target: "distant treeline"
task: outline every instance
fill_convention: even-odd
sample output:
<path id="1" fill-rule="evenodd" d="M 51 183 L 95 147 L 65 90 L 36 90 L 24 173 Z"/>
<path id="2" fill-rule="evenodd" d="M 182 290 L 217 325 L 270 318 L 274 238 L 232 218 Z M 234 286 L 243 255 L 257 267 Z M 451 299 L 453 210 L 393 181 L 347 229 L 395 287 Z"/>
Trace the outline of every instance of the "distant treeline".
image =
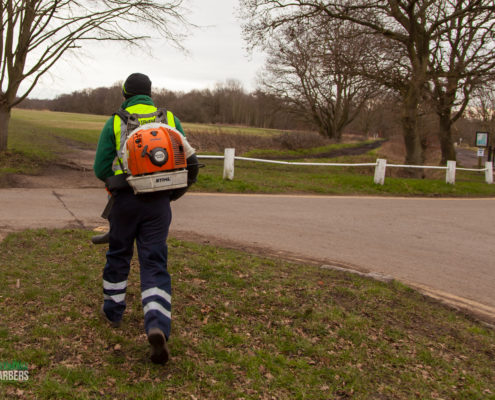
<path id="1" fill-rule="evenodd" d="M 152 95 L 156 106 L 170 109 L 182 122 L 189 122 L 215 124 L 229 124 L 288 130 L 319 131 L 309 120 L 305 119 L 282 100 L 258 90 L 247 94 L 237 81 L 228 81 L 225 85 L 218 84 L 214 90 L 195 90 L 188 92 L 175 92 L 163 89 L 154 91 Z M 22 108 L 105 115 L 112 115 L 123 102 L 121 83 L 114 86 L 83 90 L 61 95 L 54 99 L 45 100 L 33 99 L 26 99 L 18 106 Z M 374 99 L 369 107 L 363 108 L 357 117 L 346 129 L 347 133 L 387 138 L 400 133 L 399 112 L 395 98 Z M 463 136 L 464 143 L 473 143 L 475 131 L 485 127 L 479 120 L 461 118 L 454 126 L 454 141 Z M 437 124 L 433 115 L 426 113 L 421 120 L 421 127 L 430 142 L 434 140 Z"/>
<path id="2" fill-rule="evenodd" d="M 234 124 L 266 128 L 287 129 L 312 129 L 308 125 L 293 113 L 290 107 L 281 100 L 272 95 L 257 91 L 250 93 L 245 92 L 238 81 L 228 81 L 224 84 L 218 84 L 215 89 L 194 90 L 189 92 L 175 92 L 163 89 L 155 90 L 152 95 L 154 101 L 157 106 L 169 109 L 182 121 L 199 123 Z M 116 111 L 123 101 L 120 83 L 113 86 L 83 90 L 61 95 L 54 99 L 26 99 L 18 106 L 21 108 L 106 115 L 110 115 Z"/>

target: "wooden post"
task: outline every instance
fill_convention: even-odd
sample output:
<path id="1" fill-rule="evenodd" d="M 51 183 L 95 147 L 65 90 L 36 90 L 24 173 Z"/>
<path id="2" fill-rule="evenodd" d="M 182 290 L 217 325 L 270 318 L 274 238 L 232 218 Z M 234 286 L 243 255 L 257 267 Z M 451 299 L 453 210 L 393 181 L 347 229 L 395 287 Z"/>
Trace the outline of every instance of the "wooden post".
<path id="1" fill-rule="evenodd" d="M 446 181 L 447 184 L 455 184 L 456 166 L 456 161 L 450 160 L 447 161 Z"/>
<path id="2" fill-rule="evenodd" d="M 385 159 L 377 159 L 375 170 L 374 181 L 375 184 L 378 184 L 383 185 L 385 180 L 385 176 L 387 160 Z"/>
<path id="3" fill-rule="evenodd" d="M 486 183 L 491 184 L 493 184 L 493 163 L 491 160 L 490 162 L 486 162 L 485 165 L 486 170 L 485 171 L 485 177 Z"/>
<path id="4" fill-rule="evenodd" d="M 478 158 L 478 169 L 481 169 L 482 167 L 482 162 L 484 154 L 484 148 L 478 148 L 477 154 Z"/>
<path id="5" fill-rule="evenodd" d="M 226 148 L 224 152 L 224 162 L 223 179 L 233 180 L 234 178 L 234 169 L 235 153 L 235 149 L 233 148 Z"/>

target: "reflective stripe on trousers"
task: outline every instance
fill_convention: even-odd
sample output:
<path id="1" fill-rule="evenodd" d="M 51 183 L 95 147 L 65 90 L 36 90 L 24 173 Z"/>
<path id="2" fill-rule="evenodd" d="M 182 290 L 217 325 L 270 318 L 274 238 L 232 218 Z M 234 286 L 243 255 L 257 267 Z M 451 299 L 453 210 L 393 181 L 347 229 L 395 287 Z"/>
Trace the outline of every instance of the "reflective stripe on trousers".
<path id="1" fill-rule="evenodd" d="M 127 282 L 134 246 L 134 240 L 136 240 L 140 270 L 141 288 L 145 327 L 147 333 L 151 327 L 159 327 L 168 339 L 170 333 L 171 323 L 171 279 L 167 269 L 167 248 L 166 241 L 171 220 L 171 214 L 169 196 L 164 192 L 158 192 L 136 196 L 130 191 L 124 191 L 116 194 L 114 204 L 109 216 L 110 228 L 109 249 L 107 253 L 107 261 L 103 273 L 104 310 L 111 321 L 119 321 L 122 317 L 126 306 L 125 297 Z"/>

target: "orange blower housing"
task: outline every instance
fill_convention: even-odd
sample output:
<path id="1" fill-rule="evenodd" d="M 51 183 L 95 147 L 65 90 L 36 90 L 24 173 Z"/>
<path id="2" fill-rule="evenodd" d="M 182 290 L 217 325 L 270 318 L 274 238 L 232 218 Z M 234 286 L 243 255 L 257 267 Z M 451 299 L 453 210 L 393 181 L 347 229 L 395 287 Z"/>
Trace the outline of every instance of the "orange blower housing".
<path id="1" fill-rule="evenodd" d="M 130 135 L 126 142 L 127 158 L 127 171 L 133 176 L 138 176 L 156 173 L 157 172 L 169 172 L 186 168 L 187 166 L 183 143 L 180 133 L 164 125 L 161 124 L 147 129 L 140 129 Z"/>

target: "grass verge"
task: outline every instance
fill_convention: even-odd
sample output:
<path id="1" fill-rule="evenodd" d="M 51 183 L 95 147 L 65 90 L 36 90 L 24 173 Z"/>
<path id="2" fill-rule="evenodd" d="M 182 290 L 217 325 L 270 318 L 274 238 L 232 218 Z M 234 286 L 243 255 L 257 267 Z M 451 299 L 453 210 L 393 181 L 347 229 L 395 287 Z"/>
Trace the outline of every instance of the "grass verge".
<path id="1" fill-rule="evenodd" d="M 0 315 L 0 362 L 17 361 L 28 365 L 29 380 L 25 382 L 0 382 L 0 398 L 43 399 L 274 399 L 495 399 L 495 332 L 422 296 L 398 283 L 383 283 L 310 266 L 257 257 L 241 252 L 169 239 L 169 267 L 173 280 L 173 328 L 170 343 L 172 361 L 163 368 L 148 362 L 148 346 L 143 333 L 137 262 L 133 259 L 127 297 L 128 306 L 122 328 L 113 331 L 97 319 L 96 313 L 101 301 L 101 273 L 106 249 L 90 245 L 91 232 L 76 230 L 39 230 L 10 235 L 0 245 Z"/>

